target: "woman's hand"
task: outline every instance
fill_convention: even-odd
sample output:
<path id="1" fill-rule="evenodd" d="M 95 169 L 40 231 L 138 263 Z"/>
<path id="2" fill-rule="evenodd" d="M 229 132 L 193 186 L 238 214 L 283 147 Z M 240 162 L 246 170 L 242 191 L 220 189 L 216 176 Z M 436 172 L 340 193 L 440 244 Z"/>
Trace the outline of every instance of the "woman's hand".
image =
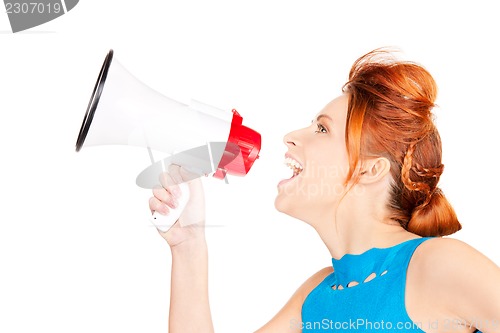
<path id="1" fill-rule="evenodd" d="M 172 257 L 171 284 L 169 323 L 169 333 L 214 333 L 208 298 L 208 255 L 204 233 L 205 215 L 205 206 L 203 189 L 201 180 L 198 175 L 190 173 L 185 169 L 172 164 L 167 171 L 160 176 L 161 186 L 152 190 L 154 195 L 149 202 L 149 206 L 152 212 L 156 211 L 161 214 L 168 214 L 172 208 L 176 208 L 178 198 L 186 194 L 181 193 L 178 184 L 187 183 L 189 187 L 189 199 L 179 218 L 167 232 L 158 231 L 171 247 Z"/>
<path id="2" fill-rule="evenodd" d="M 171 248 L 187 243 L 205 242 L 204 230 L 205 218 L 205 205 L 203 188 L 201 180 L 198 175 L 191 173 L 184 168 L 177 165 L 171 165 L 167 171 L 160 176 L 161 187 L 153 189 L 153 196 L 149 201 L 149 206 L 152 212 L 157 212 L 164 215 L 169 214 L 171 208 L 177 208 L 178 202 L 180 197 L 188 194 L 182 193 L 178 184 L 186 182 L 189 187 L 190 195 L 189 200 L 179 218 L 175 223 L 168 231 L 164 232 L 159 231 L 160 235 L 167 241 Z"/>

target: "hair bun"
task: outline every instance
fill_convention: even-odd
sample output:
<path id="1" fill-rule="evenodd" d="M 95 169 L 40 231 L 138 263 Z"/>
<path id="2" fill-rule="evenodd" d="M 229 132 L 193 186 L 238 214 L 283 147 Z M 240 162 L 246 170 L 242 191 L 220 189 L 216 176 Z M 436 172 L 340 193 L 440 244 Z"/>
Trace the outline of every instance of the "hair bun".
<path id="1" fill-rule="evenodd" d="M 460 230 L 461 229 L 461 225 L 457 218 L 455 211 L 444 195 L 441 189 L 437 188 L 432 192 L 430 193 L 430 197 L 427 202 L 415 208 L 413 212 L 407 228 L 409 231 L 424 237 L 431 236 L 444 236 L 452 234 Z"/>
<path id="2" fill-rule="evenodd" d="M 377 49 L 366 54 L 355 61 L 349 74 L 349 79 L 343 87 L 343 92 L 349 96 L 346 121 L 346 143 L 349 160 L 349 171 L 346 182 L 355 179 L 356 168 L 364 158 L 374 156 L 383 156 L 389 159 L 391 164 L 390 174 L 393 182 L 389 194 L 389 213 L 391 219 L 400 223 L 403 228 L 423 236 L 439 236 L 448 235 L 461 229 L 454 210 L 437 186 L 443 170 L 441 140 L 434 122 L 432 111 L 437 95 L 437 85 L 430 73 L 420 65 L 412 62 L 397 60 L 387 49 Z"/>

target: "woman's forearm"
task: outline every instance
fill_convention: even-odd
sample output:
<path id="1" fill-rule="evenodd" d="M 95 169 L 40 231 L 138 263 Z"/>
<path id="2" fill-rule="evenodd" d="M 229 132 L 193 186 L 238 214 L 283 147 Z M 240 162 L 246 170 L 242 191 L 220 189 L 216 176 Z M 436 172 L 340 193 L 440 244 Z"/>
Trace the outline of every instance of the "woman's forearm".
<path id="1" fill-rule="evenodd" d="M 205 240 L 192 239 L 172 248 L 171 296 L 170 301 L 169 328 L 170 333 L 210 333 L 214 332 L 209 304 L 208 289 L 208 253 Z"/>

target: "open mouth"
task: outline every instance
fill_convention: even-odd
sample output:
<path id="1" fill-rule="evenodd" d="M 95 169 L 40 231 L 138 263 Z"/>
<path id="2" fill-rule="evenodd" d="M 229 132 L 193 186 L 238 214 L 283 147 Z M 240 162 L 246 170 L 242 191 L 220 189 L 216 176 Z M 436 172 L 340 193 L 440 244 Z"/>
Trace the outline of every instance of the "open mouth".
<path id="1" fill-rule="evenodd" d="M 285 165 L 287 165 L 293 172 L 293 174 L 291 178 L 293 178 L 299 175 L 303 170 L 303 168 L 301 164 L 297 161 L 290 157 L 286 157 L 285 160 Z"/>

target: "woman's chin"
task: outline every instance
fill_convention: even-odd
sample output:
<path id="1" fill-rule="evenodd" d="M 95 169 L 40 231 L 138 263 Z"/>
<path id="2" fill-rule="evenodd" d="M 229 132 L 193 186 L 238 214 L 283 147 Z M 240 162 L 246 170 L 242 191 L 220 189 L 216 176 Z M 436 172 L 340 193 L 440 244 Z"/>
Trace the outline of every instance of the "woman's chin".
<path id="1" fill-rule="evenodd" d="M 297 202 L 294 204 L 290 198 L 282 194 L 278 194 L 275 199 L 274 204 L 276 210 L 292 217 L 296 217 L 294 213 L 294 211 L 298 206 Z"/>
<path id="2" fill-rule="evenodd" d="M 282 194 L 278 194 L 275 199 L 274 204 L 276 210 L 282 213 L 288 214 L 287 212 L 290 205 Z"/>

